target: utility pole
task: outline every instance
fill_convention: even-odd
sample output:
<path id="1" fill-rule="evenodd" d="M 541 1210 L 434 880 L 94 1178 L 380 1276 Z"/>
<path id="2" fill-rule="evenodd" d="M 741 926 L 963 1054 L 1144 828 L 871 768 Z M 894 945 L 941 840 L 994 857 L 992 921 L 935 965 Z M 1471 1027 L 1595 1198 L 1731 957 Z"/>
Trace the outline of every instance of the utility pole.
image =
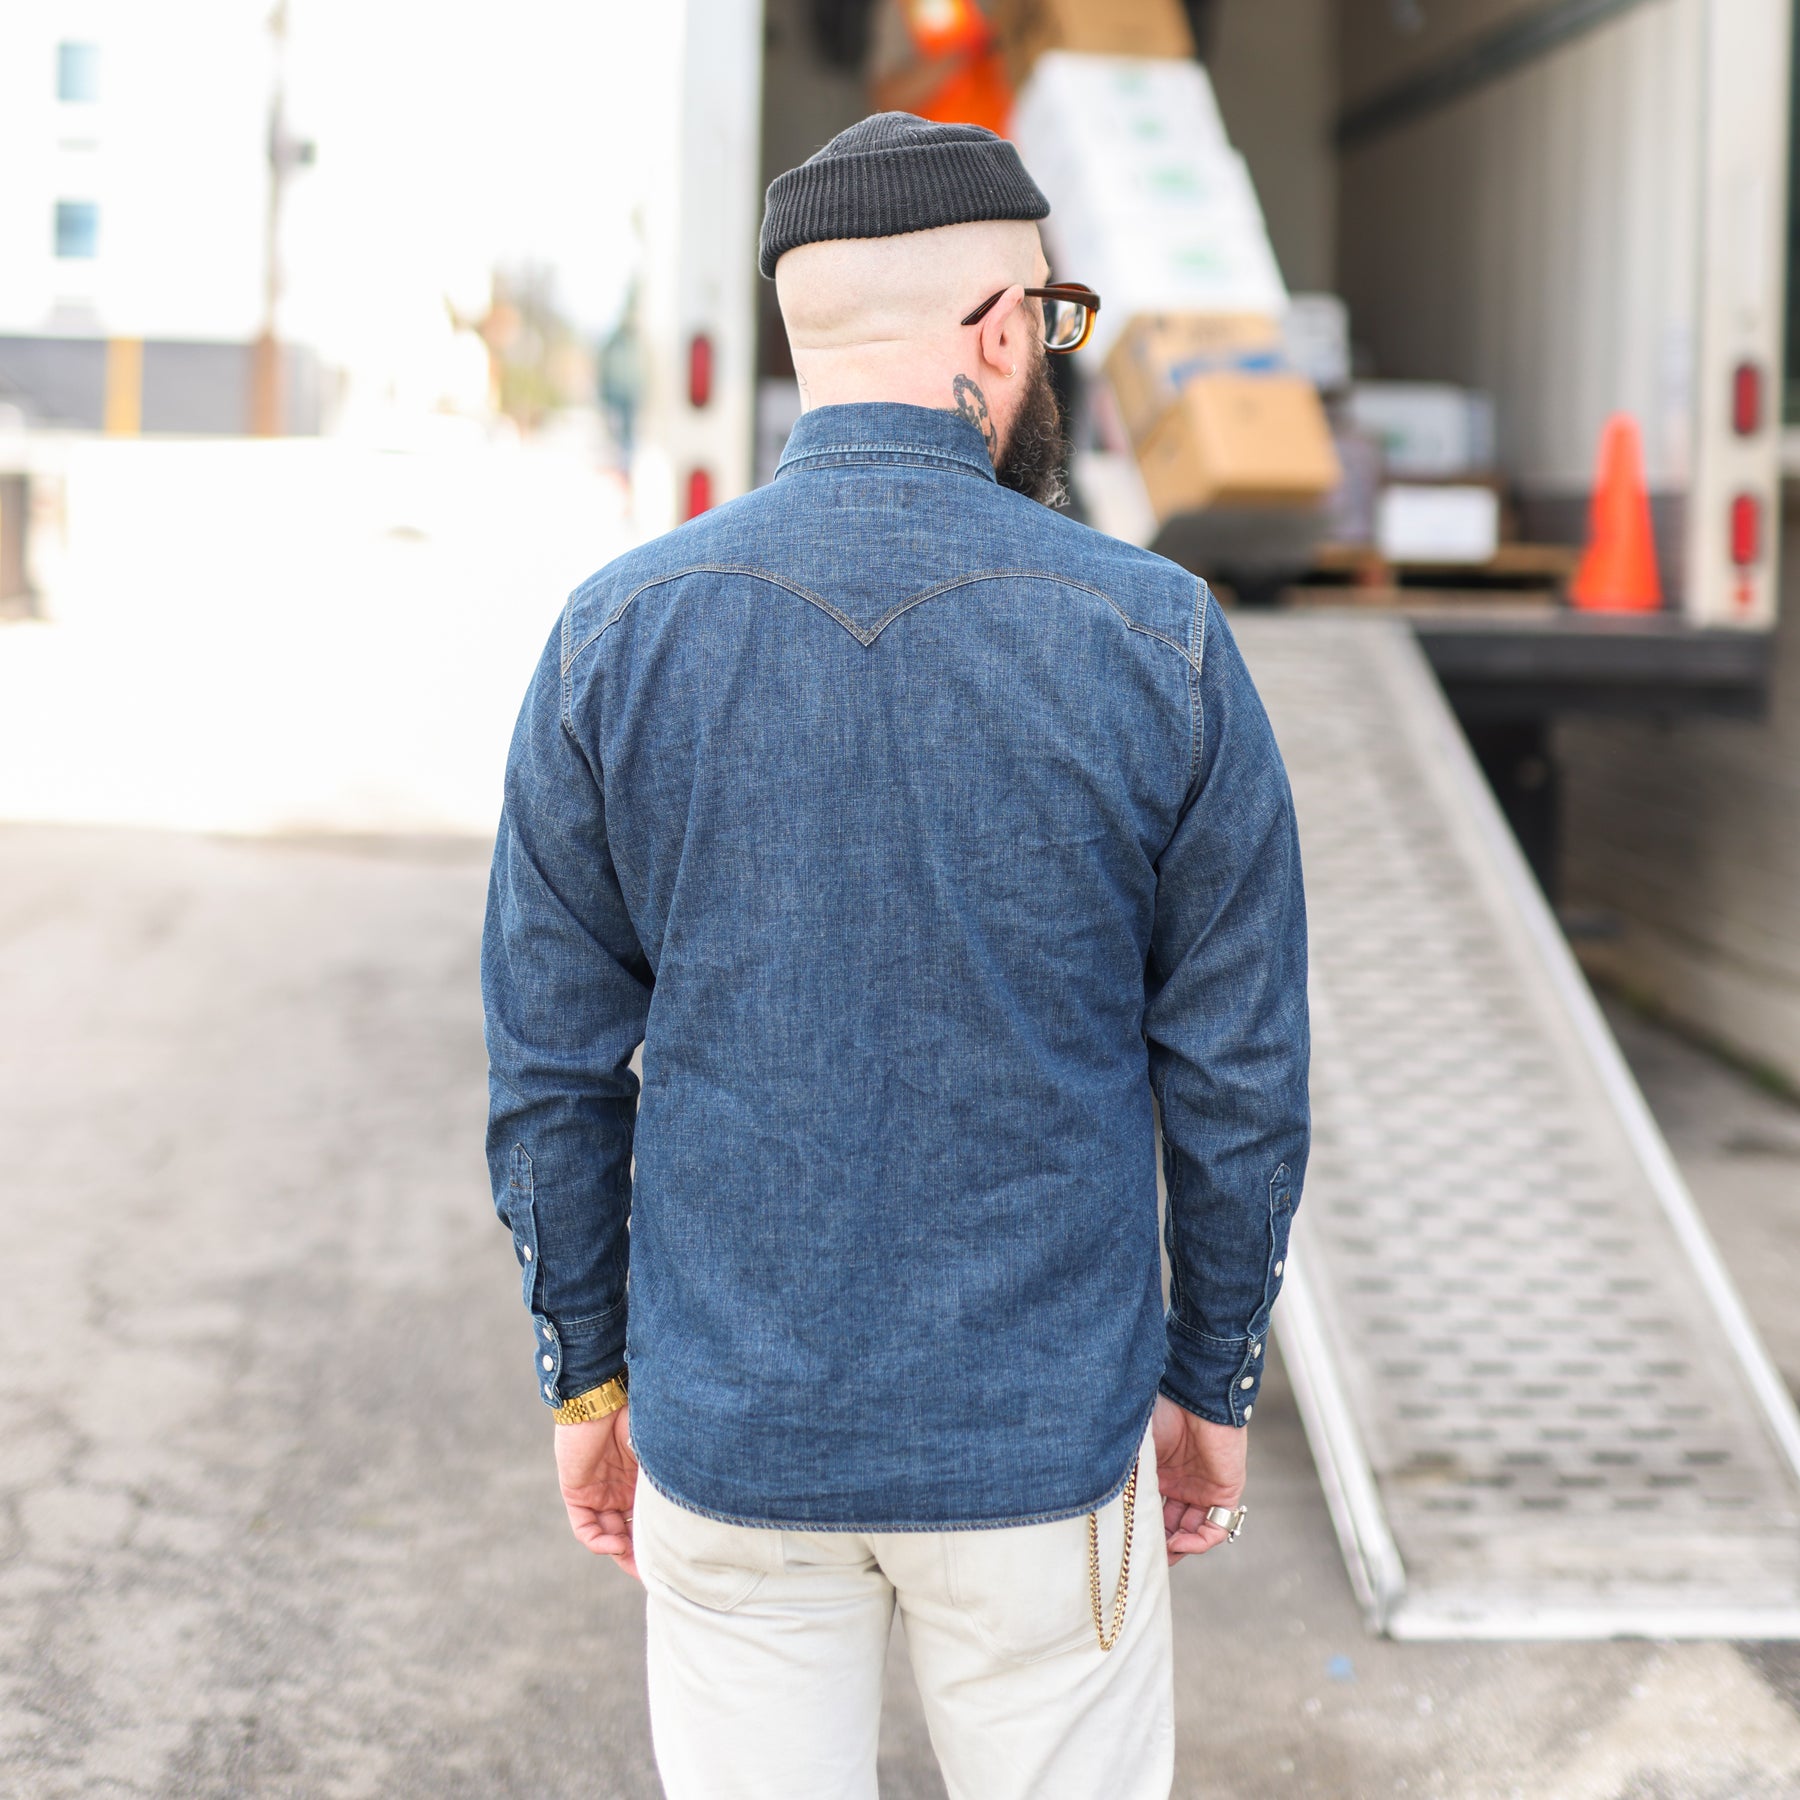
<path id="1" fill-rule="evenodd" d="M 269 176 L 264 245 L 264 303 L 262 328 L 252 350 L 251 434 L 268 438 L 284 434 L 284 388 L 277 330 L 277 311 L 281 288 L 279 229 L 285 184 L 297 168 L 308 166 L 314 161 L 315 145 L 290 135 L 285 120 L 285 51 L 288 19 L 287 0 L 278 0 L 267 22 L 275 50 L 267 145 Z"/>

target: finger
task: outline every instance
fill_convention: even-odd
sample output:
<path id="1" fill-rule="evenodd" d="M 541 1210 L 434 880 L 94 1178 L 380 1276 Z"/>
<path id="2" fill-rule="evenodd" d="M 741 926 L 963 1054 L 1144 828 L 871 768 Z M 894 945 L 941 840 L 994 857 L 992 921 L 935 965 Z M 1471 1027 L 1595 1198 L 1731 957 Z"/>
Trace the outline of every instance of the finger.
<path id="1" fill-rule="evenodd" d="M 1191 1532 L 1228 1529 L 1217 1525 L 1207 1517 L 1211 1506 L 1189 1505 L 1182 1510 L 1179 1518 L 1170 1523 L 1169 1529 Z M 1234 1509 L 1237 1503 L 1234 1499 L 1212 1503 Z"/>
<path id="2" fill-rule="evenodd" d="M 572 1533 L 579 1542 L 596 1554 L 612 1555 L 631 1549 L 630 1525 L 619 1514 L 601 1514 L 589 1508 L 569 1506 L 567 1512 Z"/>
<path id="3" fill-rule="evenodd" d="M 1221 1505 L 1235 1509 L 1242 1494 L 1222 1489 L 1208 1492 L 1204 1501 L 1171 1497 L 1164 1497 L 1162 1508 L 1166 1529 L 1197 1529 L 1204 1523 L 1207 1508 L 1212 1505 Z"/>
<path id="4" fill-rule="evenodd" d="M 1227 1533 L 1223 1528 L 1215 1526 L 1204 1526 L 1198 1530 L 1183 1530 L 1169 1534 L 1166 1541 L 1170 1550 L 1184 1554 L 1202 1554 L 1227 1540 Z"/>
<path id="5" fill-rule="evenodd" d="M 641 1584 L 642 1578 L 638 1570 L 634 1555 L 629 1553 L 613 1555 L 613 1559 L 617 1567 L 624 1573 Z"/>
<path id="6" fill-rule="evenodd" d="M 633 1553 L 633 1543 L 630 1535 L 615 1533 L 604 1533 L 595 1528 L 576 1528 L 574 1535 L 582 1545 L 596 1555 L 616 1557 Z"/>

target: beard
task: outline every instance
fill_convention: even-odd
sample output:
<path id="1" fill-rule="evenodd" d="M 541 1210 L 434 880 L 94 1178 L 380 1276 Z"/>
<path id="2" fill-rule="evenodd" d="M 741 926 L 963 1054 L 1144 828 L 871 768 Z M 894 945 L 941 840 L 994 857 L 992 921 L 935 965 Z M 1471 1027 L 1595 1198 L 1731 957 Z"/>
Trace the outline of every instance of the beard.
<path id="1" fill-rule="evenodd" d="M 1059 402 L 1050 378 L 1047 352 L 1039 340 L 1022 401 L 995 465 L 996 480 L 1002 485 L 1048 507 L 1064 507 L 1069 497 L 1065 474 L 1067 447 Z"/>

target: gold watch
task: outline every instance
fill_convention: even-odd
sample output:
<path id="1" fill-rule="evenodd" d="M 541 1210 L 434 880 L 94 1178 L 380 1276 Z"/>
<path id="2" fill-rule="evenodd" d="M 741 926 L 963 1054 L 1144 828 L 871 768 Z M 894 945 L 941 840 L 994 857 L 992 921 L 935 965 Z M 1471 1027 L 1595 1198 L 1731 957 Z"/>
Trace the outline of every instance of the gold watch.
<path id="1" fill-rule="evenodd" d="M 553 1416 L 557 1424 L 576 1424 L 602 1419 L 622 1409 L 628 1402 L 626 1375 L 622 1372 L 603 1384 L 567 1399 L 553 1409 Z"/>

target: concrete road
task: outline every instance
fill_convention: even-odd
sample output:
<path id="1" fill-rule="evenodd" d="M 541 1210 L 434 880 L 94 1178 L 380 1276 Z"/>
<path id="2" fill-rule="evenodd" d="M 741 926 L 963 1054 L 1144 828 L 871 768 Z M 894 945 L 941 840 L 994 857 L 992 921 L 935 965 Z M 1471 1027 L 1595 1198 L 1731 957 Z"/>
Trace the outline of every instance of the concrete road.
<path id="1" fill-rule="evenodd" d="M 557 1505 L 510 1246 L 491 1213 L 479 1151 L 484 1089 L 475 968 L 485 853 L 463 840 L 226 840 L 116 829 L 0 828 L 0 1156 L 9 1208 L 0 1278 L 0 1793 L 33 1796 L 652 1796 L 637 1589 L 575 1548 Z M 1570 1800 L 1777 1800 L 1800 1793 L 1800 1659 L 1792 1649 L 1708 1645 L 1397 1645 L 1363 1634 L 1287 1386 L 1274 1368 L 1259 1404 L 1252 1451 L 1253 1525 L 1239 1544 L 1176 1571 L 1181 1736 L 1177 1793 L 1197 1800 L 1396 1794 Z M 1800 1373 L 1800 1114 L 1669 1039 L 1624 1020 L 1627 1045 L 1789 1383 Z M 941 1794 L 901 1651 L 893 1663 L 882 1789 L 891 1797 Z"/>

